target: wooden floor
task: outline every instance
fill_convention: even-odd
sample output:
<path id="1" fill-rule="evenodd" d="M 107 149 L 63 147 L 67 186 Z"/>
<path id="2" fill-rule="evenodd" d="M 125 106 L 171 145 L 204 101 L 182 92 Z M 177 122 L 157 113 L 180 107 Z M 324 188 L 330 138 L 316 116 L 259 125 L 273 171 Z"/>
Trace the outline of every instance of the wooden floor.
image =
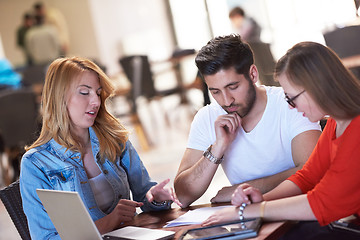
<path id="1" fill-rule="evenodd" d="M 186 146 L 187 138 L 190 125 L 193 115 L 195 112 L 194 107 L 173 105 L 169 104 L 165 105 L 166 115 L 164 111 L 160 111 L 161 107 L 157 103 L 150 105 L 145 104 L 139 110 L 140 118 L 144 124 L 145 132 L 148 137 L 150 147 L 148 151 L 143 151 L 134 130 L 130 136 L 130 139 L 137 150 L 149 173 L 152 178 L 157 181 L 161 181 L 167 178 L 171 180 L 170 184 L 172 185 L 180 162 Z M 0 200 L 0 230 L 1 234 L 0 239 L 15 240 L 20 238 L 4 207 Z M 206 193 L 198 200 L 193 204 L 207 203 L 223 185 L 230 185 L 227 179 L 224 175 L 220 167 L 215 177 L 215 179 Z M 131 130 L 132 126 L 128 119 L 125 118 L 120 120 Z M 156 112 L 156 114 L 151 113 Z"/>

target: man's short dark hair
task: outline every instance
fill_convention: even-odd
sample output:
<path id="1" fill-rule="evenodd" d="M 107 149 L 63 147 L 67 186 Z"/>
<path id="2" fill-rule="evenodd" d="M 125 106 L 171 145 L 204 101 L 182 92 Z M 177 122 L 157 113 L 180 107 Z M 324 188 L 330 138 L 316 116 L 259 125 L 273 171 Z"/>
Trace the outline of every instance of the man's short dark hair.
<path id="1" fill-rule="evenodd" d="M 44 6 L 42 2 L 37 2 L 33 5 L 34 9 L 39 10 Z"/>
<path id="2" fill-rule="evenodd" d="M 254 62 L 253 52 L 248 44 L 242 41 L 240 35 L 236 34 L 230 34 L 232 35 L 220 36 L 215 38 L 211 40 L 203 47 L 201 49 L 197 55 L 195 61 L 197 66 L 199 70 L 202 75 L 212 75 L 216 73 L 221 70 L 226 70 L 232 67 L 234 67 L 237 73 L 240 74 L 248 75 L 251 66 Z"/>
<path id="3" fill-rule="evenodd" d="M 237 15 L 243 16 L 244 18 L 245 14 L 244 10 L 240 7 L 236 7 L 232 9 L 229 13 L 229 18 L 231 18 Z"/>

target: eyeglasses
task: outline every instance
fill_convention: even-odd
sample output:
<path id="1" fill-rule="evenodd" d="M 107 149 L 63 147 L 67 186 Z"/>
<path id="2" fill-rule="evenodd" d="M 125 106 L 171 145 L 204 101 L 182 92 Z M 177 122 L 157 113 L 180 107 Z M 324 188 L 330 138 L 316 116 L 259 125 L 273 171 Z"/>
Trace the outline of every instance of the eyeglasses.
<path id="1" fill-rule="evenodd" d="M 296 103 L 295 105 L 294 100 L 298 97 L 303 93 L 306 91 L 304 90 L 295 96 L 291 98 L 285 93 L 285 99 L 290 106 L 294 108 L 296 107 Z"/>

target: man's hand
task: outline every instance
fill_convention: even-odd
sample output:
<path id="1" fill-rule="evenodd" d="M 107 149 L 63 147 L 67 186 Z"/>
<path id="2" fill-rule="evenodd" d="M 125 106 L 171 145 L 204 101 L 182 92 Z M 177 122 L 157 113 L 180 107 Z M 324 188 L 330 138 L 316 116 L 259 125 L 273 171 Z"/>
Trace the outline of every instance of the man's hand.
<path id="1" fill-rule="evenodd" d="M 214 197 L 210 200 L 212 204 L 213 203 L 226 202 L 230 202 L 231 200 L 232 195 L 236 189 L 238 185 L 233 185 L 235 186 L 226 186 L 219 190 L 215 197 Z"/>
<path id="2" fill-rule="evenodd" d="M 174 183 L 176 191 L 185 208 L 204 194 L 210 184 L 219 165 L 215 164 L 211 162 L 203 156 L 203 151 L 188 148 L 185 152 L 175 179 Z M 237 113 L 223 115 L 218 117 L 214 124 L 215 128 L 216 139 L 211 148 L 211 154 L 220 159 L 223 156 L 226 150 L 235 138 L 237 133 L 238 127 L 240 126 L 241 120 Z"/>
<path id="3" fill-rule="evenodd" d="M 223 153 L 230 144 L 232 143 L 236 136 L 238 127 L 241 125 L 241 120 L 240 116 L 236 113 L 229 113 L 231 114 L 222 115 L 217 118 L 215 122 L 215 127 L 216 141 L 214 145 L 218 145 L 221 149 Z"/>

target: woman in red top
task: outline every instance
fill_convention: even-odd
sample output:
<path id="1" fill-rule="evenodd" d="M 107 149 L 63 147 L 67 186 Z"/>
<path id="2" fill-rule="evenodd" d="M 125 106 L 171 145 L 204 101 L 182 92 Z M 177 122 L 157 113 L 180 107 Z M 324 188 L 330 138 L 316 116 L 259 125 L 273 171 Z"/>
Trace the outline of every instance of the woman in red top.
<path id="1" fill-rule="evenodd" d="M 360 239 L 360 235 L 332 230 L 327 225 L 336 220 L 353 215 L 360 216 L 360 81 L 354 77 L 349 70 L 345 68 L 336 54 L 328 48 L 320 44 L 312 42 L 305 42 L 294 45 L 278 62 L 275 71 L 275 76 L 285 91 L 285 98 L 291 108 L 296 108 L 313 122 L 319 121 L 326 116 L 330 116 L 322 134 L 312 154 L 302 170 L 290 177 L 273 190 L 263 195 L 257 189 L 245 184 L 240 185 L 235 191 L 232 197 L 233 208 L 226 208 L 217 212 L 206 220 L 203 225 L 210 225 L 215 223 L 245 218 L 261 217 L 269 221 L 284 220 L 300 220 L 299 224 L 285 236 L 289 239 L 341 239 Z"/>

